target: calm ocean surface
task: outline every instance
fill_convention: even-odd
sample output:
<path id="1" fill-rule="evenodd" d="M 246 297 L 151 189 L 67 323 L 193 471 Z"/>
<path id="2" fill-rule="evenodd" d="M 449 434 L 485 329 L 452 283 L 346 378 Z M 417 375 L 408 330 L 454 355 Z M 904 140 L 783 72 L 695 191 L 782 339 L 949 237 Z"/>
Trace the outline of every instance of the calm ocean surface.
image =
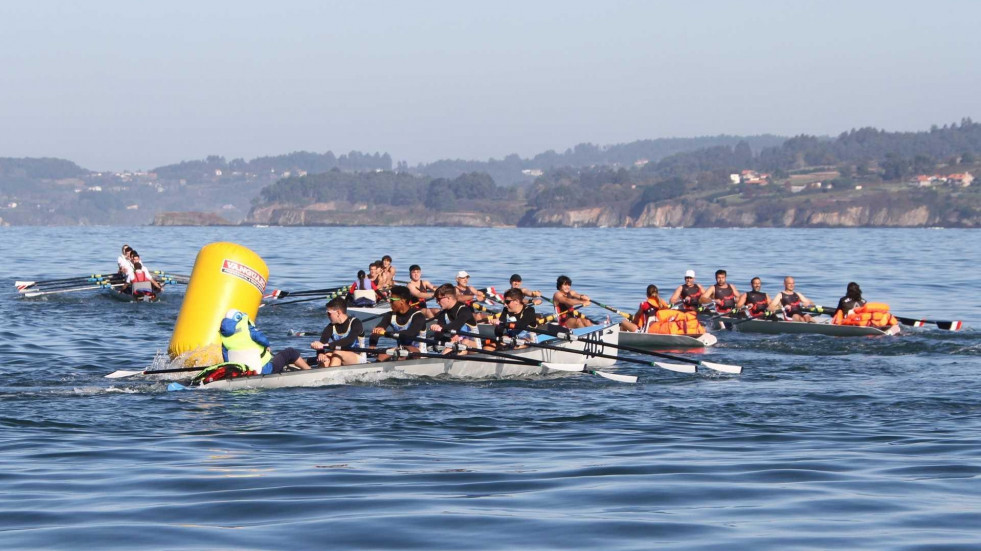
<path id="1" fill-rule="evenodd" d="M 739 230 L 340 228 L 139 228 L 0 228 L 0 549 L 598 549 L 773 550 L 804 549 L 981 549 L 981 304 L 978 298 L 978 230 Z M 724 266 L 741 292 L 757 274 L 772 295 L 784 275 L 795 275 L 799 290 L 820 304 L 834 305 L 851 279 L 859 282 L 869 300 L 889 302 L 898 315 L 964 320 L 963 332 L 908 328 L 901 337 L 850 339 L 722 333 L 704 359 L 744 365 L 742 376 L 681 375 L 623 363 L 618 372 L 639 375 L 636 386 L 591 377 L 470 383 L 419 379 L 333 387 L 237 392 L 167 392 L 162 383 L 102 377 L 116 369 L 144 369 L 166 348 L 183 294 L 171 288 L 158 304 L 124 304 L 89 291 L 24 301 L 14 292 L 14 279 L 44 279 L 110 272 L 123 241 L 139 250 L 150 268 L 188 274 L 199 248 L 213 241 L 234 241 L 259 252 L 271 269 L 269 289 L 301 290 L 349 283 L 367 262 L 390 253 L 403 278 L 410 263 L 420 263 L 427 279 L 439 284 L 466 268 L 474 285 L 506 287 L 509 275 L 519 271 L 528 286 L 550 292 L 559 273 L 571 276 L 575 289 L 632 312 L 650 282 L 670 292 L 690 267 L 707 286 L 715 269 Z M 288 329 L 319 331 L 326 322 L 320 302 L 262 308 L 258 322 L 277 348 L 307 345 L 310 339 L 288 338 Z"/>

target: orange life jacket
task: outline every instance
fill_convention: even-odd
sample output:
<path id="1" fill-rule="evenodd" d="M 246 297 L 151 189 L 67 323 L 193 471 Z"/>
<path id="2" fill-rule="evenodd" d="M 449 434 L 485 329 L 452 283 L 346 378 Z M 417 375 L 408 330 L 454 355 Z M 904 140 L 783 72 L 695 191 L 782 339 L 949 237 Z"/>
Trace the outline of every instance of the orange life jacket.
<path id="1" fill-rule="evenodd" d="M 648 326 L 647 332 L 650 333 L 676 335 L 701 335 L 705 333 L 705 328 L 698 320 L 695 312 L 684 312 L 675 310 L 666 309 L 655 312 L 655 319 Z"/>
<path id="2" fill-rule="evenodd" d="M 898 324 L 898 320 L 891 314 L 888 304 L 871 302 L 857 307 L 850 312 L 847 316 L 843 316 L 841 311 L 837 312 L 832 320 L 832 324 L 841 325 L 867 326 L 880 328 L 889 327 Z"/>

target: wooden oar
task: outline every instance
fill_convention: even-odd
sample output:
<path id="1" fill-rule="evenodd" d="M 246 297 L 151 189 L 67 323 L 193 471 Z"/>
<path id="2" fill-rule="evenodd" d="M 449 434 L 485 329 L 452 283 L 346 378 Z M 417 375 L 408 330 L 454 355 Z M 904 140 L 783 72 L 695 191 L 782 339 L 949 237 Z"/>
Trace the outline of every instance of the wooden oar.
<path id="1" fill-rule="evenodd" d="M 512 355 L 496 351 L 483 350 L 482 348 L 470 348 L 458 343 L 445 343 L 436 339 L 432 339 L 419 336 L 415 340 L 436 346 L 450 347 L 455 352 L 470 350 L 476 354 L 482 354 L 499 358 L 513 362 L 518 362 L 524 365 L 534 365 L 560 371 L 575 372 L 585 372 L 620 382 L 635 383 L 638 378 L 634 376 L 620 375 L 592 369 L 582 363 L 574 363 L 574 364 L 542 361 Z M 385 336 L 395 339 L 399 338 L 399 333 L 386 331 Z M 426 357 L 446 358 L 445 354 L 433 354 Z M 475 359 L 472 355 L 461 356 L 458 359 Z M 479 343 L 480 336 L 476 335 Z"/>
<path id="2" fill-rule="evenodd" d="M 688 370 L 679 372 L 695 373 L 695 366 L 702 367 L 717 371 L 734 374 L 739 374 L 742 370 L 741 366 L 696 360 L 673 355 L 616 344 L 616 345 L 604 342 L 598 342 L 598 345 L 645 355 L 650 355 L 682 362 L 693 366 L 680 366 L 663 362 L 649 362 L 614 356 L 602 356 L 624 361 L 631 361 L 635 363 L 654 364 L 660 367 L 677 371 L 682 367 Z M 597 342 L 591 339 L 581 337 L 567 331 L 562 331 L 557 335 L 535 328 L 528 327 L 529 331 L 550 336 L 554 336 L 568 341 Z"/>

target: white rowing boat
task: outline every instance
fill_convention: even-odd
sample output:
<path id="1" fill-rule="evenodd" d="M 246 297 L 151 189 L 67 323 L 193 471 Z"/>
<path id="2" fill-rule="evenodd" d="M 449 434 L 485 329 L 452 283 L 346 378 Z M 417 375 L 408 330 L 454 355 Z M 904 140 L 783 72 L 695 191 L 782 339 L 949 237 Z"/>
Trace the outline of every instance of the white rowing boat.
<path id="1" fill-rule="evenodd" d="M 899 326 L 895 325 L 884 329 L 869 327 L 842 325 L 835 325 L 828 323 L 814 322 L 810 323 L 806 322 L 775 320 L 749 320 L 743 319 L 721 318 L 716 321 L 723 328 L 737 332 L 750 333 L 773 334 L 813 334 L 843 337 L 896 335 L 900 332 Z"/>
<path id="2" fill-rule="evenodd" d="M 518 364 L 499 361 L 494 357 L 477 355 L 474 359 L 424 358 L 409 360 L 381 362 L 331 368 L 319 368 L 275 374 L 238 377 L 194 386 L 171 385 L 171 389 L 213 389 L 224 390 L 324 386 L 376 381 L 391 378 L 408 378 L 425 377 L 470 380 L 493 379 L 522 379 L 571 374 L 567 369 L 552 369 L 549 365 L 585 364 L 591 367 L 608 367 L 616 363 L 616 359 L 591 357 L 589 353 L 600 353 L 615 356 L 618 351 L 603 344 L 617 344 L 619 326 L 584 328 L 576 331 L 584 340 L 572 341 L 548 341 L 566 350 L 531 348 L 508 351 L 509 355 L 541 363 Z M 152 371 L 145 374 L 152 376 Z"/>

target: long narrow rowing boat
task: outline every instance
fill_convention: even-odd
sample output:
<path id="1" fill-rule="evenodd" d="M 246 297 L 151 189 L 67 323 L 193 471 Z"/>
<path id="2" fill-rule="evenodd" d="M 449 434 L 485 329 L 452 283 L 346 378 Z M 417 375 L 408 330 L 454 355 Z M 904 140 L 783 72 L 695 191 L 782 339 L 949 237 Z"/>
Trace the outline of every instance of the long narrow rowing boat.
<path id="1" fill-rule="evenodd" d="M 521 379 L 570 374 L 567 370 L 550 369 L 547 365 L 532 364 L 524 365 L 497 361 L 492 357 L 475 355 L 476 359 L 423 358 L 410 360 L 381 362 L 331 368 L 321 368 L 277 374 L 250 376 L 219 380 L 207 384 L 184 387 L 179 385 L 172 388 L 211 389 L 226 390 L 293 387 L 312 387 L 381 380 L 388 378 L 404 378 L 427 377 L 471 380 L 490 379 Z M 590 353 L 616 356 L 617 350 L 603 344 L 617 344 L 620 329 L 616 325 L 606 327 L 593 327 L 577 330 L 578 334 L 589 339 L 584 341 L 555 341 L 555 345 L 568 350 L 558 350 L 531 348 L 508 351 L 513 356 L 530 360 L 560 364 L 585 364 L 591 367 L 610 367 L 617 361 L 609 358 L 589 357 Z"/>
<path id="2" fill-rule="evenodd" d="M 619 336 L 619 344 L 645 350 L 702 348 L 712 346 L 717 342 L 717 338 L 708 332 L 697 337 L 683 335 L 670 335 L 647 333 L 621 332 Z"/>
<path id="3" fill-rule="evenodd" d="M 843 337 L 897 335 L 900 331 L 899 326 L 895 325 L 884 329 L 870 327 L 839 325 L 816 322 L 812 323 L 791 321 L 765 320 L 751 320 L 726 318 L 716 320 L 720 327 L 737 332 L 769 334 L 813 334 Z"/>

